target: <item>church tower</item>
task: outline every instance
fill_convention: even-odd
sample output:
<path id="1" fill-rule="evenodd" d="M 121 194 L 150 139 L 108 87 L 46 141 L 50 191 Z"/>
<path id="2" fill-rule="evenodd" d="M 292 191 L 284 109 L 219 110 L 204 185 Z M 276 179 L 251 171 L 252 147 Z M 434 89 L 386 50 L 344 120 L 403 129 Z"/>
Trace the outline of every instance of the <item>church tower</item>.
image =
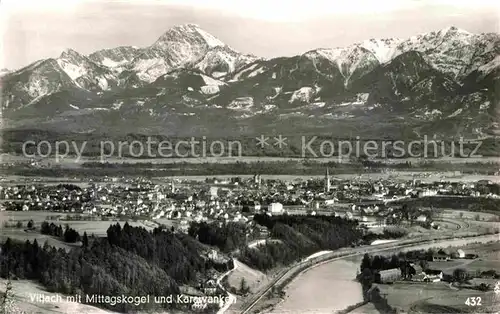
<path id="1" fill-rule="evenodd" d="M 326 170 L 325 177 L 324 187 L 325 185 L 325 193 L 329 193 L 331 189 L 330 181 L 329 170 L 327 166 Z"/>

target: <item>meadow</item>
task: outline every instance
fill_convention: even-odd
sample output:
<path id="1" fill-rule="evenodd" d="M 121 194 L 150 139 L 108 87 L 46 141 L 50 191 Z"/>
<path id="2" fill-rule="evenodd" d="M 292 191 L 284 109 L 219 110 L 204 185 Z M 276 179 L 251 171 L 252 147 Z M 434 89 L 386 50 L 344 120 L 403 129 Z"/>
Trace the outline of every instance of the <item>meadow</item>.
<path id="1" fill-rule="evenodd" d="M 105 221 L 97 220 L 93 221 L 77 220 L 66 220 L 68 215 L 73 214 L 60 213 L 45 211 L 0 211 L 0 241 L 2 242 L 9 238 L 15 239 L 23 241 L 29 240 L 31 242 L 36 239 L 40 246 L 46 242 L 54 247 L 69 249 L 80 244 L 72 244 L 64 242 L 52 236 L 41 234 L 39 230 L 40 226 L 43 221 L 53 222 L 64 227 L 67 225 L 77 231 L 82 235 L 85 231 L 89 236 L 93 235 L 97 237 L 104 237 L 110 225 L 119 223 L 123 226 L 127 221 L 131 226 L 142 227 L 148 230 L 154 229 L 157 225 L 153 223 L 138 221 L 112 220 Z M 34 230 L 29 230 L 25 227 L 31 219 L 34 223 Z M 22 228 L 16 227 L 17 222 L 22 222 Z"/>

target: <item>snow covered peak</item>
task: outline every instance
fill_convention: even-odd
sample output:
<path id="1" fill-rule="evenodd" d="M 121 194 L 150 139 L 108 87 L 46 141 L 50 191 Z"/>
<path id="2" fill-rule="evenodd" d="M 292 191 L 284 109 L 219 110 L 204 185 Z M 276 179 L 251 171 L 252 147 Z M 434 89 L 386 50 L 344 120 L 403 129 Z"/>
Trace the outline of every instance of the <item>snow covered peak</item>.
<path id="1" fill-rule="evenodd" d="M 210 49 L 194 67 L 205 73 L 217 78 L 222 77 L 230 73 L 233 73 L 250 63 L 255 62 L 258 58 L 252 55 L 248 55 L 242 54 L 232 49 L 228 46 L 218 46 Z"/>
<path id="2" fill-rule="evenodd" d="M 411 51 L 421 52 L 427 60 L 437 69 L 454 77 L 463 77 L 480 66 L 493 60 L 499 49 L 495 48 L 499 42 L 498 38 L 491 34 L 474 34 L 454 26 L 450 26 L 438 31 L 428 32 L 405 39 L 392 38 L 386 39 L 371 39 L 342 48 L 326 49 L 317 49 L 309 52 L 304 55 L 311 58 L 323 57 L 338 64 L 343 74 L 348 75 L 360 64 L 373 61 L 370 54 L 381 64 L 388 63 L 401 54 Z"/>
<path id="3" fill-rule="evenodd" d="M 386 39 L 375 39 L 371 38 L 373 39 L 366 40 L 359 44 L 362 47 L 374 54 L 374 55 L 380 63 L 386 63 L 390 61 L 395 56 L 396 52 L 396 46 L 403 40 L 394 38 Z"/>
<path id="4" fill-rule="evenodd" d="M 3 76 L 11 72 L 9 71 L 11 70 L 9 70 L 5 68 L 1 69 L 0 70 L 0 76 Z"/>
<path id="5" fill-rule="evenodd" d="M 483 35 L 473 34 L 453 26 L 437 31 L 431 32 L 411 37 L 398 45 L 398 53 L 403 53 L 409 51 L 418 51 L 423 53 L 427 60 L 431 62 L 435 68 L 456 78 L 462 78 L 479 66 L 492 60 L 495 55 L 494 51 L 495 44 Z"/>
<path id="6" fill-rule="evenodd" d="M 106 68 L 72 49 L 65 49 L 55 61 L 62 71 L 65 72 L 77 87 L 88 90 L 104 90 L 109 89 L 111 85 L 115 85 L 115 78 L 109 69 Z"/>
<path id="7" fill-rule="evenodd" d="M 209 47 L 224 46 L 225 44 L 217 38 L 211 34 L 202 29 L 196 24 L 185 24 L 181 25 L 175 26 L 170 29 L 158 39 L 155 45 L 162 47 L 166 44 L 173 43 L 186 43 L 202 45 L 206 45 Z"/>
<path id="8" fill-rule="evenodd" d="M 193 31 L 201 28 L 199 24 L 193 23 L 186 23 L 182 24 L 171 27 L 171 29 L 177 29 L 187 31 Z"/>
<path id="9" fill-rule="evenodd" d="M 216 47 L 225 47 L 226 45 L 214 36 L 205 31 L 195 24 L 185 24 L 173 27 L 165 33 L 151 46 L 141 50 L 141 53 L 134 57 L 131 68 L 137 75 L 139 79 L 145 82 L 152 82 L 162 75 L 173 69 L 181 67 L 191 67 L 198 62 L 212 49 Z"/>
<path id="10" fill-rule="evenodd" d="M 123 46 L 109 49 L 103 49 L 95 52 L 89 55 L 89 59 L 95 62 L 111 68 L 115 68 L 123 65 L 133 60 L 134 57 L 138 54 L 139 50 L 138 48 L 129 46 Z"/>
<path id="11" fill-rule="evenodd" d="M 327 48 L 323 48 L 310 51 L 305 54 L 306 56 L 313 57 L 317 54 L 331 61 L 337 62 L 340 64 L 346 63 L 343 59 L 347 58 L 352 62 L 356 55 L 360 56 L 366 53 L 370 53 L 381 63 L 387 63 L 395 57 L 397 47 L 403 40 L 395 38 L 381 39 L 373 39 L 373 38 L 346 47 L 329 49 Z"/>
<path id="12" fill-rule="evenodd" d="M 439 31 L 438 34 L 443 35 L 441 36 L 450 35 L 460 34 L 463 35 L 472 35 L 471 33 L 465 30 L 458 28 L 454 26 L 449 26 Z"/>
<path id="13" fill-rule="evenodd" d="M 82 58 L 83 56 L 81 55 L 76 51 L 70 48 L 66 48 L 61 54 L 59 58 L 66 59 Z"/>
<path id="14" fill-rule="evenodd" d="M 355 44 L 345 48 L 323 49 L 319 49 L 307 52 L 304 56 L 313 60 L 321 59 L 323 58 L 334 64 L 338 69 L 345 80 L 344 84 L 348 84 L 353 74 L 356 72 L 361 76 L 367 73 L 376 66 L 391 59 L 393 54 L 392 50 L 381 42 L 376 43 L 368 41 L 366 44 Z"/>

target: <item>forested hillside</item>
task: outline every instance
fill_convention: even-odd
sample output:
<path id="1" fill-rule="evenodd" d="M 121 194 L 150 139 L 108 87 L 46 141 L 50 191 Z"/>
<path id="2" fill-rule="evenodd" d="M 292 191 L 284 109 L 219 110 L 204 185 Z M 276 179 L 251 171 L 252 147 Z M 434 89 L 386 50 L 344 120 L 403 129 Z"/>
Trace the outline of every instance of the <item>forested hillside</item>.
<path id="1" fill-rule="evenodd" d="M 220 265 L 203 258 L 200 253 L 203 249 L 201 244 L 189 236 L 176 234 L 159 229 L 149 232 L 142 228 L 116 224 L 108 228 L 108 238 L 92 238 L 88 245 L 68 252 L 45 245 L 41 248 L 36 241 L 23 243 L 8 238 L 1 248 L 0 263 L 0 277 L 36 280 L 45 286 L 48 291 L 75 295 L 94 294 L 114 296 L 120 295 L 131 296 L 161 296 L 176 295 L 180 293 L 179 286 L 186 284 L 196 286 L 209 269 L 226 270 L 233 265 Z M 115 311 L 124 313 L 146 308 L 150 309 L 161 307 L 188 310 L 187 304 L 151 304 L 134 305 L 130 304 L 94 304 Z"/>

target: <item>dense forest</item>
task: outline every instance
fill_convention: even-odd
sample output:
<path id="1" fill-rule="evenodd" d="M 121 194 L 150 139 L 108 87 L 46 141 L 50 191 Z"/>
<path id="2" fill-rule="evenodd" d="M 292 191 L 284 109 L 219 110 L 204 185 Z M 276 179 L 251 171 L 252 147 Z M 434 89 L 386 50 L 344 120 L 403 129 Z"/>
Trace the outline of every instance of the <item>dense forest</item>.
<path id="1" fill-rule="evenodd" d="M 240 259 L 249 266 L 262 270 L 268 270 L 280 265 L 287 265 L 304 257 L 322 250 L 334 250 L 339 248 L 358 244 L 362 242 L 363 233 L 358 227 L 357 221 L 348 220 L 343 218 L 330 216 L 290 216 L 286 215 L 276 216 L 269 216 L 265 214 L 258 214 L 253 218 L 257 223 L 268 228 L 271 232 L 271 238 L 280 241 L 270 241 L 255 248 L 246 248 L 242 249 Z"/>
<path id="2" fill-rule="evenodd" d="M 258 214 L 252 219 L 258 224 L 270 230 L 270 236 L 272 240 L 253 248 L 247 248 L 247 244 L 258 236 L 253 234 L 252 229 L 240 223 L 230 223 L 224 224 L 200 222 L 200 223 L 193 222 L 190 226 L 188 233 L 202 243 L 217 247 L 222 251 L 227 253 L 239 251 L 238 255 L 241 261 L 252 267 L 265 271 L 281 265 L 286 265 L 322 250 L 333 250 L 343 247 L 367 243 L 379 238 L 398 238 L 407 234 L 401 230 L 386 230 L 381 234 L 374 234 L 359 229 L 357 221 L 333 216 L 301 216 L 289 215 L 269 216 L 265 214 Z"/>
<path id="3" fill-rule="evenodd" d="M 66 225 L 64 232 L 61 225 L 56 225 L 53 223 L 49 223 L 45 221 L 41 224 L 41 228 L 40 231 L 42 234 L 49 235 L 63 239 L 65 242 L 70 243 L 74 243 L 81 240 L 80 234 L 75 230 Z"/>
<path id="4" fill-rule="evenodd" d="M 443 196 L 439 197 L 427 197 L 415 198 L 394 202 L 395 205 L 404 204 L 410 204 L 416 207 L 450 208 L 461 209 L 472 211 L 485 212 L 498 212 L 500 207 L 500 199 L 496 198 L 492 198 L 464 197 Z M 500 185 L 491 185 L 491 192 L 500 195 Z"/>
<path id="5" fill-rule="evenodd" d="M 395 239 L 403 237 L 407 235 L 408 233 L 405 229 L 401 228 L 395 228 L 387 229 L 387 228 L 382 231 L 382 233 L 376 233 L 368 232 L 364 234 L 363 239 L 366 244 L 369 244 L 376 240 L 381 239 Z"/>
<path id="6" fill-rule="evenodd" d="M 225 270 L 234 267 L 228 263 L 220 265 L 202 257 L 199 252 L 203 250 L 202 245 L 187 235 L 176 234 L 158 228 L 150 232 L 142 228 L 116 224 L 108 228 L 108 238 L 92 238 L 87 245 L 74 249 L 69 252 L 46 245 L 42 247 L 35 241 L 18 242 L 8 238 L 2 246 L 2 253 L 0 257 L 0 277 L 5 278 L 12 278 L 36 280 L 45 286 L 48 291 L 66 294 L 86 294 L 138 296 L 166 296 L 180 293 L 180 286 L 186 284 L 197 286 L 209 269 Z M 125 313 L 142 309 L 150 309 L 160 307 L 176 308 L 188 311 L 187 304 L 144 304 L 138 305 L 122 303 L 114 306 L 107 304 L 94 304 L 116 311 Z"/>
<path id="7" fill-rule="evenodd" d="M 202 243 L 205 244 L 218 247 L 222 251 L 228 253 L 240 248 L 245 245 L 247 240 L 246 233 L 246 226 L 243 224 L 234 222 L 230 222 L 225 224 L 201 222 L 200 223 L 194 222 L 189 226 L 188 234 Z"/>

